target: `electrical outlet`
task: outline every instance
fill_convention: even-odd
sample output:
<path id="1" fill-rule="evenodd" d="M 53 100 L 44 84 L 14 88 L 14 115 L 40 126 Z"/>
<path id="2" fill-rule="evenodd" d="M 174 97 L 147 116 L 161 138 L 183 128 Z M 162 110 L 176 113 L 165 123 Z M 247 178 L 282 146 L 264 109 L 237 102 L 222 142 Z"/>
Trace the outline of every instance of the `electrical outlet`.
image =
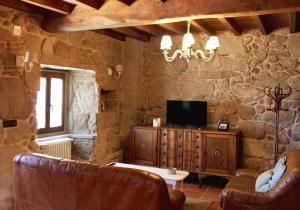
<path id="1" fill-rule="evenodd" d="M 18 126 L 17 125 L 17 120 L 3 120 L 3 128 L 14 127 Z"/>

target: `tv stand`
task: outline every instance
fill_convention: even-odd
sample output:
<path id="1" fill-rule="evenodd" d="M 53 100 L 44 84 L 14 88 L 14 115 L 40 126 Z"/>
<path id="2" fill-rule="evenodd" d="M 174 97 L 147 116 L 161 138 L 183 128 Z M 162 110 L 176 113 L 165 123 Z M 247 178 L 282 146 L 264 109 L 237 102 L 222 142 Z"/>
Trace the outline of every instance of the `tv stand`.
<path id="1" fill-rule="evenodd" d="M 201 129 L 197 128 L 193 129 L 189 128 L 172 128 L 166 127 L 156 128 L 143 126 L 143 127 L 138 126 L 136 127 L 132 127 L 130 142 L 130 149 L 129 162 L 133 164 L 149 165 L 163 168 L 167 168 L 171 167 L 179 170 L 183 170 L 198 173 L 202 175 L 214 175 L 226 177 L 234 176 L 236 170 L 239 166 L 239 159 L 240 131 L 219 131 L 214 129 L 202 128 Z"/>

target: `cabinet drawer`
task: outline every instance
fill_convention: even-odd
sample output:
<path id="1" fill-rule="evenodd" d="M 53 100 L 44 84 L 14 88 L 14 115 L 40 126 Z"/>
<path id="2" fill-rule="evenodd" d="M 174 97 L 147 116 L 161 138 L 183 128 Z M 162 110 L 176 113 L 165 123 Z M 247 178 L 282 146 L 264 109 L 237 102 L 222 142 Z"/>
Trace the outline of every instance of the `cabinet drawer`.
<path id="1" fill-rule="evenodd" d="M 167 168 L 167 159 L 163 159 L 165 158 L 161 159 L 160 163 L 160 167 L 165 168 Z"/>
<path id="2" fill-rule="evenodd" d="M 176 135 L 177 131 L 175 130 L 168 130 L 167 137 L 168 135 L 168 139 L 175 140 L 176 139 Z"/>
<path id="3" fill-rule="evenodd" d="M 193 140 L 201 140 L 202 138 L 202 134 L 199 132 L 193 132 L 192 137 Z"/>
<path id="4" fill-rule="evenodd" d="M 178 140 L 182 141 L 184 136 L 184 134 L 182 130 L 178 130 L 177 133 L 177 140 Z"/>
<path id="5" fill-rule="evenodd" d="M 161 131 L 160 138 L 163 139 L 167 139 L 168 130 L 166 129 L 161 129 Z"/>
<path id="6" fill-rule="evenodd" d="M 167 147 L 167 140 L 165 139 L 163 140 L 161 140 L 161 147 L 164 148 L 162 147 Z"/>

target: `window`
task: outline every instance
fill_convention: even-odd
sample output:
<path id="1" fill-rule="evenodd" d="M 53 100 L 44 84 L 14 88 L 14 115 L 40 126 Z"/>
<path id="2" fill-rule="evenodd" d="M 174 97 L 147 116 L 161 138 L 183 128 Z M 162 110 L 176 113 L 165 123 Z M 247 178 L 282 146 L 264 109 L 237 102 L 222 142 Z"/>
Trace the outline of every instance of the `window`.
<path id="1" fill-rule="evenodd" d="M 42 71 L 40 81 L 40 91 L 38 92 L 36 109 L 37 117 L 38 129 L 38 133 L 46 133 L 62 131 L 64 130 L 64 117 L 65 85 L 65 73 L 60 73 L 54 72 Z"/>

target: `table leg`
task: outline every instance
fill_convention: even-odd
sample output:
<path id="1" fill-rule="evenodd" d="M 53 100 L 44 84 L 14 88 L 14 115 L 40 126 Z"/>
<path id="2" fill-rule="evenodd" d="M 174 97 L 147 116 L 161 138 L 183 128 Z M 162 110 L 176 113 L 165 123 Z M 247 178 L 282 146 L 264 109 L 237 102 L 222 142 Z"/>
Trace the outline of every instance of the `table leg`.
<path id="1" fill-rule="evenodd" d="M 182 192 L 184 188 L 183 185 L 183 180 L 181 180 L 181 190 Z"/>
<path id="2" fill-rule="evenodd" d="M 173 182 L 172 186 L 173 184 L 173 190 L 177 189 L 176 188 L 176 182 L 177 181 Z"/>

